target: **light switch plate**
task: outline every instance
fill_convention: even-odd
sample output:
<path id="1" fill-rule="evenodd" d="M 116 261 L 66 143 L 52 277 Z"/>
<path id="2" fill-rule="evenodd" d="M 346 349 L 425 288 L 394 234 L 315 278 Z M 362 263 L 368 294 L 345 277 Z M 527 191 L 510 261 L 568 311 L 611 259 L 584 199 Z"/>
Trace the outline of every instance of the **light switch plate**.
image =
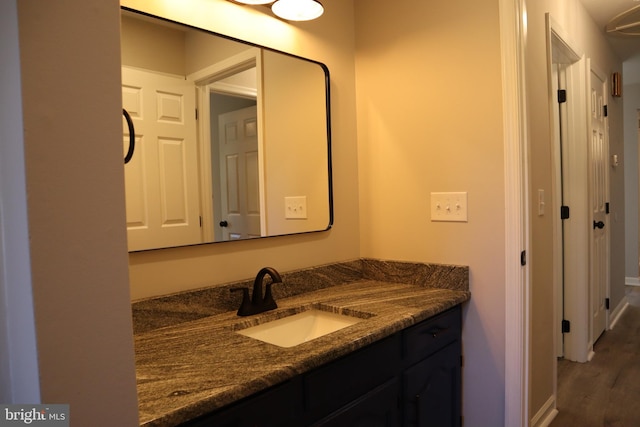
<path id="1" fill-rule="evenodd" d="M 468 222 L 467 201 L 467 192 L 431 192 L 431 221 L 465 222 Z"/>
<path id="2" fill-rule="evenodd" d="M 306 196 L 295 196 L 291 197 L 285 197 L 285 219 L 307 219 L 307 205 Z"/>
<path id="3" fill-rule="evenodd" d="M 545 204 L 546 206 L 545 199 L 545 191 L 542 189 L 538 189 L 538 216 L 544 216 L 545 214 Z"/>

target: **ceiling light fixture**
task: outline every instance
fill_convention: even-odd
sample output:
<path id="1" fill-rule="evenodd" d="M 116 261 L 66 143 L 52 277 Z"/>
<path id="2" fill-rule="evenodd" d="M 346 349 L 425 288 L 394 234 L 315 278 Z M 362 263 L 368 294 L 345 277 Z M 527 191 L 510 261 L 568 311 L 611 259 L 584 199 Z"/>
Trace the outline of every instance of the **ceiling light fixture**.
<path id="1" fill-rule="evenodd" d="M 315 19 L 321 16 L 324 12 L 324 7 L 319 1 L 315 0 L 230 0 L 228 1 L 249 5 L 271 5 L 272 12 L 278 17 L 285 20 L 294 21 L 306 21 Z"/>
<path id="2" fill-rule="evenodd" d="M 235 0 L 235 2 L 244 4 L 253 5 L 263 5 L 273 3 L 273 0 Z"/>
<path id="3" fill-rule="evenodd" d="M 610 20 L 605 29 L 608 34 L 623 36 L 640 36 L 640 6 L 633 6 L 632 8 L 616 16 Z"/>
<path id="4" fill-rule="evenodd" d="M 282 19 L 294 21 L 306 21 L 315 19 L 321 16 L 325 10 L 319 1 L 313 0 L 277 0 L 272 6 L 272 12 Z"/>

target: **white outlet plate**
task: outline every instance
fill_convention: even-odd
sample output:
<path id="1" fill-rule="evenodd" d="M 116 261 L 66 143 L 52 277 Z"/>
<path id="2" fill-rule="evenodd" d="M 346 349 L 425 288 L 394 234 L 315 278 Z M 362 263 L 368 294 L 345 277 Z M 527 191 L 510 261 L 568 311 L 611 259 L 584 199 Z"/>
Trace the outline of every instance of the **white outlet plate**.
<path id="1" fill-rule="evenodd" d="M 285 197 L 285 219 L 307 219 L 307 205 L 306 196 L 295 196 L 291 197 Z"/>
<path id="2" fill-rule="evenodd" d="M 431 192 L 431 221 L 467 222 L 468 222 L 467 201 L 467 192 Z"/>

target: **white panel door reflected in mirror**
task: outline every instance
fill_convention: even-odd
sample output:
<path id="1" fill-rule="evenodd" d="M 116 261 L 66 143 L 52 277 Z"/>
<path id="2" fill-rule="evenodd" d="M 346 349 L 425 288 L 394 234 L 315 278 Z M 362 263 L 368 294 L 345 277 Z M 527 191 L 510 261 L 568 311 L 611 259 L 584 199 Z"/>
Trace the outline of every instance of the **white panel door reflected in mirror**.
<path id="1" fill-rule="evenodd" d="M 328 71 L 323 64 L 272 50 L 123 8 L 121 32 L 123 108 L 129 112 L 135 127 L 136 149 L 130 162 L 125 165 L 127 224 L 130 251 L 135 251 L 322 231 L 330 229 L 333 219 L 332 211 Z M 305 215 L 287 215 L 287 199 L 305 200 Z M 123 123 L 124 151 L 128 149 L 129 135 L 127 124 Z"/>

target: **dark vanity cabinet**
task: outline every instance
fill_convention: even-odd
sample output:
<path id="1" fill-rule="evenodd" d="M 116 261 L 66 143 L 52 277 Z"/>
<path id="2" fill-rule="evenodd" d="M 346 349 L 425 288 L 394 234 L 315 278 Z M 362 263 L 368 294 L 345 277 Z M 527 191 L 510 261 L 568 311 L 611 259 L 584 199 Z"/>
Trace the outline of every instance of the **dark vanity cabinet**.
<path id="1" fill-rule="evenodd" d="M 427 426 L 431 427 L 450 426 L 459 426 L 461 422 L 461 318 L 459 306 L 456 308 L 403 331 L 404 356 L 405 366 L 402 377 L 403 426 Z"/>
<path id="2" fill-rule="evenodd" d="M 337 360 L 214 413 L 182 425 L 192 427 L 277 427 L 323 426 L 330 427 L 386 427 L 405 426 L 428 427 L 452 427 L 461 425 L 461 308 L 457 306 L 445 312 L 426 320 Z"/>

